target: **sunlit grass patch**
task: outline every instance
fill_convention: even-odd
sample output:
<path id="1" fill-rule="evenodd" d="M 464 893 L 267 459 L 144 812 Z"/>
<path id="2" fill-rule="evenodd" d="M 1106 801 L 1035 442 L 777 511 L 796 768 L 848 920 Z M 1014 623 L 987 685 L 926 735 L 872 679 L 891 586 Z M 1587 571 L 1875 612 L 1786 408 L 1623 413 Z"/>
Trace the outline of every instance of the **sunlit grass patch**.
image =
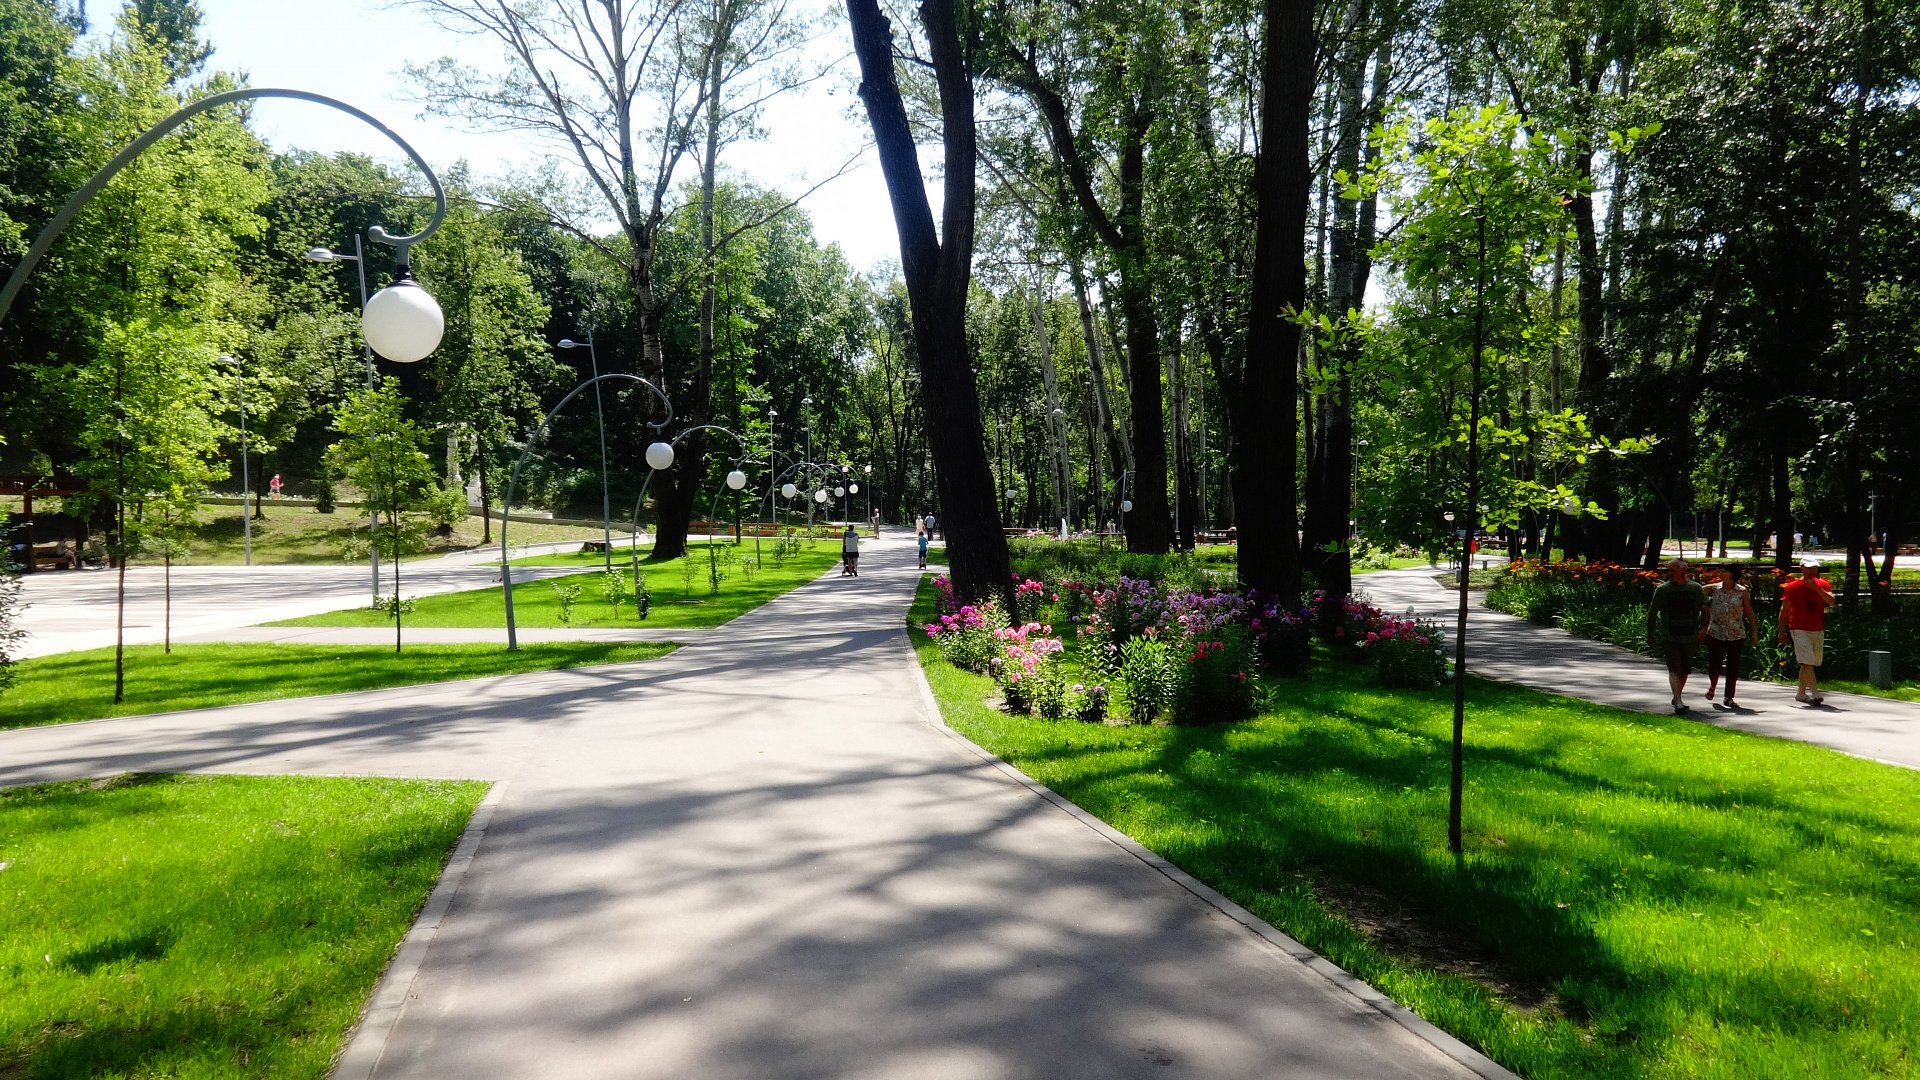
<path id="1" fill-rule="evenodd" d="M 0 1075 L 15 1077 L 321 1077 L 427 892 L 487 786 L 479 782 L 357 779 L 149 776 L 0 790 L 0 1034 Z"/>

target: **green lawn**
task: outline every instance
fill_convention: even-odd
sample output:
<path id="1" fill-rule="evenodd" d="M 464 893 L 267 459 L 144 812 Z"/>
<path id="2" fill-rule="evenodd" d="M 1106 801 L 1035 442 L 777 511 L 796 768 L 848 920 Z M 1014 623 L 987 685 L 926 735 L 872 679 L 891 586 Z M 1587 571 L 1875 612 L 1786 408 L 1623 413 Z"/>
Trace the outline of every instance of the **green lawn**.
<path id="1" fill-rule="evenodd" d="M 924 586 L 912 618 L 916 646 L 950 725 L 1516 1072 L 1533 1077 L 1914 1077 L 1920 1065 L 1920 773 L 1676 719 L 1641 716 L 1475 679 L 1467 726 L 1466 856 L 1457 864 L 1445 848 L 1450 692 L 1391 692 L 1372 687 L 1364 668 L 1321 662 L 1308 678 L 1273 680 L 1268 708 L 1251 722 L 1213 727 L 1104 727 L 1015 717 L 985 706 L 991 681 L 950 667 L 918 629 L 933 609 Z"/>
<path id="2" fill-rule="evenodd" d="M 1389 565 L 1385 567 L 1374 566 L 1370 567 L 1356 566 L 1353 571 L 1354 577 L 1390 569 L 1395 570 L 1427 567 L 1434 564 L 1424 556 L 1401 557 L 1395 556 L 1388 559 Z"/>
<path id="3" fill-rule="evenodd" d="M 12 1078 L 123 1077 L 322 1077 L 487 787 L 480 782 L 278 777 L 144 776 L 0 790 L 0 974 L 0 1076 Z"/>
<path id="4" fill-rule="evenodd" d="M 270 500 L 265 503 L 266 518 L 252 522 L 253 561 L 257 564 L 335 564 L 344 560 L 348 535 L 366 527 L 366 515 L 360 508 L 342 505 L 332 514 L 321 514 L 309 507 L 277 505 Z M 245 546 L 241 508 L 236 505 L 209 505 L 181 563 L 233 565 L 243 563 Z M 509 540 L 515 545 L 550 542 L 582 542 L 602 539 L 602 528 L 515 521 L 509 526 Z M 483 521 L 470 516 L 447 538 L 429 536 L 423 555 L 472 549 L 481 546 Z M 614 523 L 615 547 L 625 544 L 624 525 Z M 499 521 L 494 520 L 491 544 L 499 543 Z M 137 558 L 134 563 L 158 565 L 158 557 Z"/>
<path id="5" fill-rule="evenodd" d="M 26 659 L 16 666 L 17 684 L 0 695 L 0 729 L 188 709 L 523 672 L 654 659 L 677 647 L 666 643 L 569 642 L 529 644 L 512 653 L 497 645 L 410 644 L 398 655 L 388 646 L 340 646 L 293 644 L 200 644 L 175 646 L 170 655 L 157 646 L 136 646 L 126 649 L 126 701 L 113 704 L 113 651 L 107 648 Z"/>
<path id="6" fill-rule="evenodd" d="M 1920 702 L 1920 684 L 1910 681 L 1896 680 L 1891 688 L 1885 689 L 1878 688 L 1863 680 L 1839 679 L 1828 679 L 1823 677 L 1819 681 L 1819 687 L 1823 690 L 1829 690 L 1908 701 Z"/>
<path id="7" fill-rule="evenodd" d="M 690 556 L 640 566 L 653 600 L 650 617 L 641 622 L 630 603 L 623 605 L 618 621 L 601 594 L 603 570 L 539 581 L 516 582 L 514 589 L 516 624 L 523 627 L 716 627 L 820 576 L 840 560 L 839 547 L 824 542 L 775 562 L 772 543 L 764 544 L 765 563 L 749 576 L 737 558 L 753 558 L 751 540 L 738 548 L 717 596 L 709 593 L 707 544 L 690 545 Z M 481 627 L 505 625 L 502 592 L 496 587 L 419 598 L 415 612 L 405 616 L 406 625 L 421 627 Z M 370 608 L 352 608 L 274 623 L 270 625 L 374 627 L 391 625 L 383 614 Z M 561 605 L 551 580 L 577 583 L 583 586 L 571 624 L 561 622 Z M 529 559 L 529 564 L 601 566 L 599 554 L 570 553 Z M 629 564 L 615 557 L 615 567 L 625 574 Z"/>

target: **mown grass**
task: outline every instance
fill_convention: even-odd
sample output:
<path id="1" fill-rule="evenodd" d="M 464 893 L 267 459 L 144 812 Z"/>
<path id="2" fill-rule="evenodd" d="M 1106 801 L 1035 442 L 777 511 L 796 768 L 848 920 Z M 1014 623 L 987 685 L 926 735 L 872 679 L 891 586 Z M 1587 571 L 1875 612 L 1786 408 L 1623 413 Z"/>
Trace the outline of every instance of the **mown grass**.
<path id="1" fill-rule="evenodd" d="M 346 558 L 348 538 L 357 531 L 364 532 L 367 519 L 363 508 L 341 505 L 331 514 L 321 514 L 310 507 L 281 505 L 267 499 L 264 505 L 265 518 L 252 521 L 252 555 L 254 564 L 338 564 Z M 239 505 L 210 505 L 191 535 L 185 555 L 175 559 L 176 565 L 239 565 L 245 560 L 245 531 Z M 515 521 L 509 527 L 509 538 L 515 546 L 537 543 L 601 541 L 602 528 Z M 429 555 L 468 550 L 482 546 L 483 523 L 479 517 L 470 517 L 455 526 L 451 537 L 428 536 L 421 554 Z M 612 537 L 617 551 L 628 541 L 617 522 Z M 135 565 L 160 565 L 159 556 L 150 555 L 134 559 Z M 495 515 L 490 543 L 498 545 L 500 523 Z"/>
<path id="2" fill-rule="evenodd" d="M 529 644 L 512 653 L 495 644 L 413 644 L 397 655 L 389 646 L 278 644 L 200 644 L 175 646 L 170 655 L 156 645 L 127 648 L 125 701 L 113 704 L 113 650 L 103 649 L 57 654 L 20 661 L 15 685 L 0 696 L 0 729 L 198 708 L 533 671 L 648 660 L 670 653 L 676 646 L 666 643 L 569 642 Z"/>
<path id="3" fill-rule="evenodd" d="M 776 564 L 768 544 L 765 562 L 750 577 L 737 562 L 730 568 L 718 594 L 710 593 L 707 545 L 690 545 L 688 556 L 657 563 L 641 563 L 641 571 L 653 598 L 650 616 L 642 622 L 631 603 L 623 604 L 618 620 L 601 592 L 604 572 L 599 554 L 570 553 L 527 560 L 532 565 L 585 565 L 597 568 L 581 574 L 514 584 L 515 617 L 517 626 L 546 628 L 571 627 L 710 627 L 720 625 L 820 576 L 840 560 L 839 549 L 824 542 L 817 548 L 806 548 Z M 497 587 L 421 597 L 414 611 L 404 617 L 405 625 L 417 627 L 488 627 L 505 625 L 502 590 Z M 383 613 L 364 606 L 271 623 L 278 626 L 391 627 Z M 561 620 L 561 605 L 551 581 L 582 585 L 571 624 Z M 629 564 L 615 555 L 615 569 L 627 575 Z M 734 552 L 751 558 L 751 541 Z M 681 571 L 691 559 L 691 577 Z"/>
<path id="4" fill-rule="evenodd" d="M 918 628 L 932 613 L 932 592 L 923 587 L 911 621 L 916 647 L 950 725 L 1516 1072 L 1532 1077 L 1906 1077 L 1920 1066 L 1920 775 L 1809 746 L 1596 706 L 1474 679 L 1467 724 L 1466 854 L 1457 863 L 1445 848 L 1450 695 L 1379 690 L 1361 667 L 1319 663 L 1307 678 L 1272 680 L 1262 714 L 1244 723 L 1211 727 L 1107 727 L 1012 716 L 984 705 L 991 681 L 950 667 Z"/>
<path id="5" fill-rule="evenodd" d="M 0 1075 L 12 1078 L 122 1077 L 321 1077 L 487 787 L 480 782 L 277 777 L 143 776 L 0 790 L 0 974 Z"/>

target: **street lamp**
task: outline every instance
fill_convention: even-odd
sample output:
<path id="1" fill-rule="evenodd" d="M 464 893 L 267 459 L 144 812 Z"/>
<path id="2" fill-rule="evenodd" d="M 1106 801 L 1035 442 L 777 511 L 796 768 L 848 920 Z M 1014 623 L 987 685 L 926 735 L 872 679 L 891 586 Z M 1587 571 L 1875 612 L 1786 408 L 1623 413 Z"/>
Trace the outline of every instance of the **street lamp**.
<path id="1" fill-rule="evenodd" d="M 145 130 L 89 178 L 48 221 L 0 288 L 0 323 L 4 319 L 31 273 L 81 210 L 145 149 L 198 115 L 239 102 L 278 97 L 323 105 L 364 121 L 396 144 L 426 177 L 435 199 L 435 211 L 422 229 L 410 235 L 393 235 L 377 224 L 368 229 L 367 237 L 396 249 L 397 277 L 395 282 L 368 300 L 362 276 L 362 332 L 368 347 L 397 362 L 416 362 L 434 351 L 444 331 L 444 319 L 436 302 L 412 278 L 409 262 L 410 248 L 433 234 L 445 219 L 448 204 L 440 181 L 417 151 L 377 118 L 349 104 L 321 94 L 286 88 L 250 87 L 215 93 L 180 108 Z M 373 557 L 373 594 L 379 598 L 377 553 Z M 316 247 L 308 257 L 325 252 L 324 261 L 345 260 Z"/>
<path id="2" fill-rule="evenodd" d="M 251 507 L 248 455 L 248 443 L 242 366 L 240 361 L 231 355 L 222 354 L 218 357 L 219 363 L 236 369 L 236 397 L 238 401 L 242 449 L 242 481 L 243 485 L 242 510 L 245 565 L 251 566 Z"/>
<path id="3" fill-rule="evenodd" d="M 604 419 L 604 409 L 601 388 L 598 382 L 597 353 L 590 332 L 585 344 L 564 338 L 557 345 L 562 349 L 586 348 L 589 353 L 591 375 L 593 379 L 600 450 L 600 457 L 603 494 L 603 518 L 604 570 L 611 571 L 610 507 L 609 476 Z"/>
<path id="4" fill-rule="evenodd" d="M 554 417 L 574 398 L 588 387 L 602 380 L 617 380 L 642 386 L 658 398 L 665 414 L 661 420 L 645 422 L 657 432 L 672 423 L 673 410 L 671 400 L 654 384 L 638 376 L 624 373 L 610 373 L 581 383 L 564 396 L 543 419 L 531 438 L 527 440 L 510 474 L 503 505 L 509 507 L 524 462 L 547 432 Z M 509 515 L 504 514 L 501 526 L 501 577 L 509 651 L 518 649 L 517 634 L 514 612 L 508 530 Z M 666 442 L 656 441 L 647 447 L 644 456 L 649 466 L 658 471 L 672 466 L 674 459 L 674 448 Z"/>

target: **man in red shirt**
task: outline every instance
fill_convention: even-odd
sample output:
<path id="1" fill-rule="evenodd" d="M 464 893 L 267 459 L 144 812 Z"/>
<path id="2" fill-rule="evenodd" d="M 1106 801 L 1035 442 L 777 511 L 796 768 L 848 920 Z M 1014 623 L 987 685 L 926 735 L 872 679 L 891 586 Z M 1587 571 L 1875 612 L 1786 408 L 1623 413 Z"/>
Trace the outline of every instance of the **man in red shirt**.
<path id="1" fill-rule="evenodd" d="M 1817 689 L 1817 669 L 1823 658 L 1825 611 L 1834 603 L 1830 582 L 1818 576 L 1820 564 L 1816 558 L 1808 556 L 1801 559 L 1802 577 L 1784 582 L 1781 591 L 1781 614 L 1779 640 L 1792 642 L 1799 673 L 1796 700 L 1812 706 L 1819 706 L 1824 701 Z"/>

